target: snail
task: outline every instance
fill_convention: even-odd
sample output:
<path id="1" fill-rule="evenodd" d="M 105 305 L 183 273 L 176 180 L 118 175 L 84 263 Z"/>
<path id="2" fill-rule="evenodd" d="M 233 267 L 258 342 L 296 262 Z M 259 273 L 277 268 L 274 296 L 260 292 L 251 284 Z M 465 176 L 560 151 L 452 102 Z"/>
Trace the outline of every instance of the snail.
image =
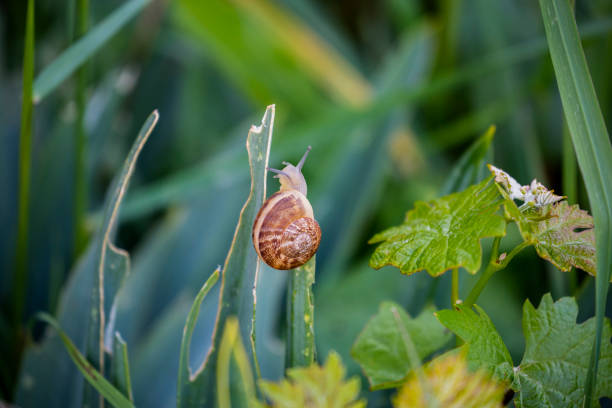
<path id="1" fill-rule="evenodd" d="M 281 185 L 279 191 L 272 195 L 264 202 L 255 219 L 252 235 L 254 247 L 259 257 L 267 264 L 273 268 L 281 270 L 293 269 L 306 263 L 316 252 L 319 246 L 321 237 L 321 231 L 317 222 L 314 218 L 312 206 L 306 197 L 307 191 L 307 186 L 301 170 L 311 149 L 310 145 L 296 167 L 284 161 L 285 168 L 280 170 L 270 168 L 266 169 L 277 174 L 274 177 L 279 179 Z"/>

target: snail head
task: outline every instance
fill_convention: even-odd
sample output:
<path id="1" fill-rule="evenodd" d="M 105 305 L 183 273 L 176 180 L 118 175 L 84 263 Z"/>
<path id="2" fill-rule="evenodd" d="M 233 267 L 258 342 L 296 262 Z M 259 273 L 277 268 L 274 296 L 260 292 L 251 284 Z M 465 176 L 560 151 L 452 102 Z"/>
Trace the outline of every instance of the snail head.
<path id="1" fill-rule="evenodd" d="M 281 170 L 271 168 L 268 168 L 269 171 L 276 173 L 274 177 L 279 179 L 281 186 L 279 191 L 292 190 L 296 190 L 306 196 L 307 192 L 307 185 L 301 171 L 305 161 L 312 147 L 308 145 L 308 148 L 299 162 L 296 167 L 287 161 L 281 162 L 286 166 Z"/>

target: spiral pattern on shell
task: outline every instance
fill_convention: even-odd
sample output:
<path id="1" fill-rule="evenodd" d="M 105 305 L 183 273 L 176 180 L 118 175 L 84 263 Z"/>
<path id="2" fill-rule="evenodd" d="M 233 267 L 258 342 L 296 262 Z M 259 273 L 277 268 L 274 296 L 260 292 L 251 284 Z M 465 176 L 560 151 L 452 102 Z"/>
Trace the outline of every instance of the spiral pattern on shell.
<path id="1" fill-rule="evenodd" d="M 285 270 L 296 268 L 307 262 L 316 252 L 319 246 L 321 237 L 321 230 L 313 215 L 312 207 L 305 196 L 296 190 L 280 191 L 271 196 L 264 204 L 256 217 L 253 229 L 253 242 L 257 253 L 268 265 L 276 269 Z"/>

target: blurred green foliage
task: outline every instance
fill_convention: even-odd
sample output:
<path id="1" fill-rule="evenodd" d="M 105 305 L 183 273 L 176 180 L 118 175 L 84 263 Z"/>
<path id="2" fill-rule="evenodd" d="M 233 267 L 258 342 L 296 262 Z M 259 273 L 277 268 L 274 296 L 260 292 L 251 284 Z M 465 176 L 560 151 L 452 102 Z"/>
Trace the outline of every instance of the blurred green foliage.
<path id="1" fill-rule="evenodd" d="M 398 302 L 414 317 L 432 301 L 438 308 L 449 307 L 450 273 L 435 281 L 424 273 L 405 277 L 389 267 L 376 272 L 366 266 L 373 249 L 365 243 L 374 233 L 399 223 L 415 201 L 438 197 L 459 157 L 492 123 L 498 127 L 487 161 L 502 167 L 524 184 L 535 177 L 562 194 L 563 116 L 538 4 L 528 0 L 417 0 L 370 2 L 333 2 L 297 0 L 237 0 L 233 1 L 153 0 L 88 60 L 85 88 L 85 167 L 78 167 L 75 140 L 78 125 L 77 76 L 70 77 L 34 106 L 27 260 L 27 289 L 24 324 L 40 310 L 55 314 L 59 307 L 70 310 L 72 324 L 86 326 L 91 283 L 75 279 L 77 270 L 91 258 L 91 248 L 75 258 L 75 245 L 86 249 L 102 220 L 101 210 L 111 178 L 117 174 L 143 121 L 154 108 L 160 111 L 160 122 L 143 152 L 122 209 L 116 244 L 132 253 L 132 268 L 117 299 L 115 325 L 129 346 L 134 401 L 137 406 L 167 406 L 175 404 L 182 330 L 192 302 L 205 280 L 226 257 L 242 203 L 249 194 L 249 168 L 243 141 L 250 124 L 259 122 L 266 106 L 275 102 L 277 113 L 270 165 L 297 160 L 308 144 L 314 146 L 305 171 L 310 200 L 323 232 L 314 291 L 317 351 L 321 357 L 336 349 L 351 376 L 360 373 L 348 350 L 383 300 Z M 12 315 L 17 225 L 20 110 L 26 1 L 4 0 L 0 5 L 0 251 L 0 399 L 12 401 L 34 386 L 32 377 L 16 372 L 25 345 L 31 354 L 44 335 L 41 323 L 31 323 L 31 338 L 16 330 Z M 581 271 L 568 278 L 527 249 L 507 269 L 493 277 L 479 299 L 517 362 L 525 346 L 521 331 L 521 306 L 526 297 L 536 304 L 546 291 L 556 297 L 579 293 L 579 322 L 593 314 L 593 281 Z M 278 380 L 283 372 L 286 273 L 265 268 L 259 273 L 257 313 L 257 354 L 264 379 Z M 604 118 L 611 118 L 612 86 L 608 69 L 612 62 L 612 3 L 601 0 L 577 3 L 576 16 Z M 51 0 L 35 0 L 35 78 L 73 42 L 77 17 L 76 0 L 67 8 Z M 45 407 L 80 406 L 82 378 L 65 353 L 61 371 L 54 373 L 57 388 L 45 396 Z M 204 300 L 190 350 L 190 367 L 198 367 L 208 351 L 219 295 L 218 285 Z M 76 168 L 85 174 L 87 213 L 85 235 L 74 240 Z M 92 30 L 126 1 L 112 0 L 89 4 L 89 26 Z M 369 406 L 388 406 L 389 396 L 384 391 L 368 394 Z M 466 295 L 475 278 L 460 270 L 460 298 Z M 588 199 L 580 179 L 574 201 L 589 209 Z M 510 249 L 519 242 L 518 231 L 510 229 L 506 241 Z M 277 188 L 271 181 L 268 194 Z"/>

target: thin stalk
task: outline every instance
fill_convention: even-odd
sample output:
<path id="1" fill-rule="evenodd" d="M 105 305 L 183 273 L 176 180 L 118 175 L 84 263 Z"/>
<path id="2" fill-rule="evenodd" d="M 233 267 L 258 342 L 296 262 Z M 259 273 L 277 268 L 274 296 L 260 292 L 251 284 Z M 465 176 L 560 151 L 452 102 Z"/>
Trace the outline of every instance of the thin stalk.
<path id="1" fill-rule="evenodd" d="M 455 305 L 456 304 L 459 297 L 459 272 L 458 268 L 454 268 L 452 271 L 451 292 L 451 307 Z"/>
<path id="2" fill-rule="evenodd" d="M 75 97 L 77 114 L 74 137 L 75 135 L 75 155 L 74 159 L 75 167 L 75 180 L 73 202 L 74 217 L 73 234 L 73 253 L 75 260 L 85 247 L 86 239 L 85 219 L 87 204 L 87 177 L 86 148 L 86 135 L 84 119 L 85 115 L 86 99 L 87 64 L 85 61 L 77 72 L 77 84 Z M 83 36 L 87 32 L 89 15 L 89 0 L 77 0 L 77 35 L 75 40 Z"/>
<path id="3" fill-rule="evenodd" d="M 314 309 L 312 289 L 315 278 L 315 262 L 314 257 L 304 265 L 293 270 L 289 271 L 290 275 L 288 284 L 287 303 L 287 344 L 286 351 L 285 368 L 289 368 L 303 366 L 310 366 L 314 361 L 315 354 L 314 331 Z"/>
<path id="4" fill-rule="evenodd" d="M 32 88 L 34 72 L 34 0 L 28 0 L 23 65 L 23 84 L 19 159 L 18 224 L 16 250 L 16 264 L 13 282 L 14 312 L 15 324 L 20 325 L 23 315 L 27 286 L 28 233 L 29 222 L 31 155 L 32 144 L 33 94 Z"/>
<path id="5" fill-rule="evenodd" d="M 562 192 L 567 198 L 568 203 L 573 204 L 577 203 L 577 182 L 578 178 L 577 169 L 577 163 L 569 129 L 566 122 L 564 122 L 563 129 L 563 134 L 562 145 L 563 149 L 562 156 L 562 186 L 563 190 Z"/>
<path id="6" fill-rule="evenodd" d="M 466 306 L 472 306 L 475 302 L 493 274 L 498 271 L 506 268 L 510 261 L 520 252 L 525 248 L 532 244 L 528 241 L 524 241 L 513 249 L 510 253 L 503 257 L 498 256 L 499 245 L 501 238 L 499 237 L 494 240 L 491 252 L 490 260 L 481 276 L 468 295 L 465 302 Z"/>

